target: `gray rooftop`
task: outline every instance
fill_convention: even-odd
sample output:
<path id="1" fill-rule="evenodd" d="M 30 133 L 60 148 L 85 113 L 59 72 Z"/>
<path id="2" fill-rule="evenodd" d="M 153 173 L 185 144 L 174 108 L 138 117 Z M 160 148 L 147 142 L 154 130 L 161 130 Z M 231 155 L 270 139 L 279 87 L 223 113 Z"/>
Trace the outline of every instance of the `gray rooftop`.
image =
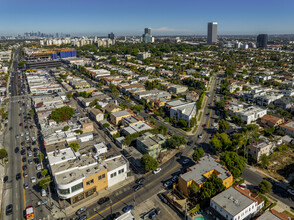
<path id="1" fill-rule="evenodd" d="M 217 195 L 211 199 L 213 201 L 233 216 L 235 216 L 243 210 L 254 203 L 254 201 L 248 197 L 244 195 L 233 187 L 231 187 Z"/>
<path id="2" fill-rule="evenodd" d="M 123 111 L 119 111 L 111 114 L 116 117 L 120 117 L 126 115 L 131 115 L 128 111 L 124 110 Z"/>
<path id="3" fill-rule="evenodd" d="M 256 219 L 259 220 L 280 220 L 280 218 L 276 216 L 272 213 L 269 211 L 267 211 L 258 218 Z"/>
<path id="4" fill-rule="evenodd" d="M 219 174 L 218 175 L 219 178 L 223 180 L 227 178 L 231 175 L 227 169 L 220 163 L 217 161 L 212 157 L 208 155 L 203 157 L 199 160 L 197 164 L 188 169 L 192 170 L 180 176 L 187 182 L 191 180 L 193 180 L 199 185 L 205 182 L 207 178 L 203 175 L 206 173 L 212 170 L 216 170 Z"/>

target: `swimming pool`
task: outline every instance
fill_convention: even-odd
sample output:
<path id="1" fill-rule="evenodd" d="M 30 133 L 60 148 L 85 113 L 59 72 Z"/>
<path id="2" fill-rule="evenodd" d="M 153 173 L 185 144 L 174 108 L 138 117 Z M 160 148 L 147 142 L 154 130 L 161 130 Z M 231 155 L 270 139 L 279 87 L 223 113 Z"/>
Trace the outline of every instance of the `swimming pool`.
<path id="1" fill-rule="evenodd" d="M 205 220 L 207 219 L 203 216 L 198 216 L 193 219 L 195 220 Z"/>

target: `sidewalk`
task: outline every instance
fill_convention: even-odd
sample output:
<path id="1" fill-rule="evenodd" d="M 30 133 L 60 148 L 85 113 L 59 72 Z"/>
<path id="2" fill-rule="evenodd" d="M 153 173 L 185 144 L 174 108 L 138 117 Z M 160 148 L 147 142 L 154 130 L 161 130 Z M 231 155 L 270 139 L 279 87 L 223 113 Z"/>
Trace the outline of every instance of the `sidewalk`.
<path id="1" fill-rule="evenodd" d="M 135 178 L 134 176 L 130 176 L 128 179 L 117 184 L 112 187 L 106 189 L 98 192 L 98 193 L 89 198 L 85 199 L 78 203 L 65 208 L 60 210 L 57 206 L 54 206 L 52 211 L 52 215 L 55 219 L 68 217 L 75 214 L 75 212 L 79 209 L 83 207 L 86 207 L 90 205 L 97 204 L 97 208 L 94 209 L 94 211 L 98 210 L 99 206 L 96 202 L 102 197 L 109 196 L 114 193 L 119 196 L 120 189 L 127 189 L 123 187 L 127 185 L 128 184 L 134 182 Z"/>

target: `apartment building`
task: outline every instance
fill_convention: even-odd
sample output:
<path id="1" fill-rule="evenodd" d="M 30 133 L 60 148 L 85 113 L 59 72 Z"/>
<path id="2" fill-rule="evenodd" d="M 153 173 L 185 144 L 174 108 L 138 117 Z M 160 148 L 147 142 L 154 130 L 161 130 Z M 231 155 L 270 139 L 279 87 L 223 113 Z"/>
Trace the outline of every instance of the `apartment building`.
<path id="1" fill-rule="evenodd" d="M 190 120 L 196 115 L 196 102 L 190 102 L 190 103 L 179 101 L 181 100 L 177 100 L 175 101 L 167 102 L 165 105 L 165 107 L 170 116 L 176 119 L 177 120 L 183 120 L 187 121 L 189 127 L 190 124 Z"/>
<path id="2" fill-rule="evenodd" d="M 75 152 L 70 148 L 59 150 L 47 153 L 49 164 L 49 169 L 53 177 L 58 196 L 61 199 L 67 200 L 70 204 L 74 204 L 95 194 L 102 190 L 112 186 L 126 179 L 128 170 L 129 169 L 128 162 L 122 155 L 117 156 L 109 159 L 103 160 L 94 153 L 88 153 L 80 154 L 79 152 Z"/>
<path id="3" fill-rule="evenodd" d="M 180 94 L 186 92 L 188 89 L 188 87 L 180 85 L 173 85 L 169 87 L 169 92 L 176 94 Z"/>
<path id="4" fill-rule="evenodd" d="M 231 187 L 217 195 L 210 200 L 210 210 L 216 219 L 239 220 L 248 219 L 252 219 L 257 213 L 264 205 L 264 201 L 256 194 L 250 192 L 250 190 L 238 187 Z"/>
<path id="5" fill-rule="evenodd" d="M 286 135 L 293 136 L 294 134 L 294 121 L 289 121 L 285 123 L 281 125 L 280 124 L 280 128 L 284 131 Z"/>
<path id="6" fill-rule="evenodd" d="M 110 120 L 112 124 L 116 125 L 120 124 L 118 123 L 121 122 L 123 118 L 125 118 L 131 116 L 131 113 L 128 111 L 126 110 L 121 111 L 115 112 L 110 114 Z"/>
<path id="7" fill-rule="evenodd" d="M 289 220 L 294 219 L 290 217 L 290 216 L 283 212 L 279 212 L 273 209 L 269 209 L 271 210 L 268 210 L 262 214 L 262 215 L 255 219 L 258 220 Z"/>
<path id="8" fill-rule="evenodd" d="M 248 145 L 246 148 L 247 148 L 248 154 L 249 154 L 258 162 L 263 154 L 267 155 L 267 156 L 271 154 L 276 147 L 276 145 L 274 143 L 270 142 L 260 142 L 262 143 Z"/>
<path id="9" fill-rule="evenodd" d="M 229 170 L 213 157 L 209 155 L 206 155 L 197 161 L 196 165 L 189 167 L 187 172 L 179 176 L 178 185 L 178 189 L 186 196 L 188 196 L 189 188 L 192 184 L 194 184 L 200 188 L 201 188 L 206 181 L 212 174 L 216 174 L 223 182 L 223 186 L 230 187 L 233 183 L 233 177 Z"/>
<path id="10" fill-rule="evenodd" d="M 261 118 L 261 122 L 262 124 L 271 128 L 282 124 L 283 122 L 284 124 L 284 120 L 283 118 L 279 118 L 272 115 L 265 115 Z"/>
<path id="11" fill-rule="evenodd" d="M 255 106 L 250 106 L 240 111 L 236 112 L 236 115 L 240 117 L 246 124 L 252 124 L 250 123 L 257 120 L 257 119 L 262 117 L 267 114 L 267 109 L 263 109 L 259 107 Z"/>
<path id="12" fill-rule="evenodd" d="M 155 158 L 157 158 L 162 149 L 162 146 L 165 142 L 167 138 L 160 134 L 152 134 L 149 132 L 147 132 L 143 134 L 138 138 L 136 140 L 137 149 L 143 154 L 148 154 L 151 156 Z"/>
<path id="13" fill-rule="evenodd" d="M 92 108 L 89 113 L 91 118 L 92 118 L 96 121 L 98 122 L 104 119 L 104 115 L 103 112 L 98 109 L 94 108 Z"/>
<path id="14" fill-rule="evenodd" d="M 143 131 L 148 130 L 153 128 L 149 126 L 149 125 L 144 122 L 141 122 L 140 120 L 140 122 L 129 126 L 122 129 L 121 133 L 126 136 L 128 136 L 128 135 Z"/>

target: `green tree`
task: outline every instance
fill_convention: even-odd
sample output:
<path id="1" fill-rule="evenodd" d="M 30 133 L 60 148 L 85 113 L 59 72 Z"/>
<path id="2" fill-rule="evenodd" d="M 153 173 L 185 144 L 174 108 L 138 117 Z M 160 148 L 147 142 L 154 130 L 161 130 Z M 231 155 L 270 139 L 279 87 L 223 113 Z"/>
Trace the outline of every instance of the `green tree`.
<path id="1" fill-rule="evenodd" d="M 199 159 L 204 156 L 205 152 L 204 152 L 203 148 L 199 147 L 200 148 L 196 148 L 192 156 L 193 158 L 193 160 L 197 161 Z"/>
<path id="2" fill-rule="evenodd" d="M 105 128 L 109 127 L 111 125 L 108 123 L 104 123 L 102 126 Z"/>
<path id="3" fill-rule="evenodd" d="M 225 120 L 223 119 L 222 118 L 219 122 L 218 127 L 219 125 L 219 130 L 220 132 L 224 132 L 228 129 L 230 124 Z"/>
<path id="4" fill-rule="evenodd" d="M 29 112 L 30 115 L 33 116 L 34 116 L 35 113 L 33 109 L 30 109 Z"/>
<path id="5" fill-rule="evenodd" d="M 47 189 L 49 186 L 51 182 L 51 178 L 49 174 L 48 176 L 47 176 L 39 181 L 38 185 L 43 189 Z"/>
<path id="6" fill-rule="evenodd" d="M 166 141 L 166 146 L 173 148 L 177 148 L 181 145 L 185 145 L 187 142 L 185 138 L 179 135 L 175 134 L 173 134 L 171 138 Z"/>
<path id="7" fill-rule="evenodd" d="M 222 143 L 216 135 L 210 140 L 209 144 L 210 142 L 210 146 L 211 144 L 213 148 L 217 151 L 221 151 L 222 149 Z"/>
<path id="8" fill-rule="evenodd" d="M 7 151 L 4 149 L 0 149 L 0 160 L 1 158 L 3 163 L 3 159 L 7 156 Z"/>
<path id="9" fill-rule="evenodd" d="M 262 168 L 266 168 L 268 166 L 269 162 L 269 158 L 266 154 L 262 154 L 260 158 L 261 166 Z"/>
<path id="10" fill-rule="evenodd" d="M 56 109 L 51 112 L 50 118 L 56 121 L 57 122 L 63 122 L 68 120 L 71 119 L 74 114 L 75 114 L 74 109 L 68 106 L 64 106 L 60 108 L 58 108 Z"/>
<path id="11" fill-rule="evenodd" d="M 72 96 L 71 92 L 70 94 L 69 92 L 66 96 L 69 100 Z"/>
<path id="12" fill-rule="evenodd" d="M 192 183 L 189 187 L 188 189 L 189 191 L 190 196 L 192 196 L 198 193 L 199 192 L 199 188 L 196 184 Z"/>
<path id="13" fill-rule="evenodd" d="M 75 143 L 71 143 L 67 146 L 71 148 L 72 148 L 76 153 L 79 147 L 80 147 L 79 144 L 74 142 Z"/>
<path id="14" fill-rule="evenodd" d="M 69 130 L 69 126 L 64 126 L 64 129 L 62 130 L 67 131 Z"/>
<path id="15" fill-rule="evenodd" d="M 259 191 L 262 193 L 268 193 L 272 192 L 272 184 L 268 181 L 264 179 L 263 179 L 261 183 L 259 185 Z"/>
<path id="16" fill-rule="evenodd" d="M 48 170 L 47 169 L 43 169 L 41 172 L 42 177 L 46 176 L 48 174 Z"/>
<path id="17" fill-rule="evenodd" d="M 220 159 L 222 162 L 229 170 L 232 174 L 234 178 L 238 178 L 242 174 L 244 169 L 245 169 L 246 164 L 245 163 L 245 158 L 242 157 L 237 154 L 236 152 L 226 151 L 227 152 L 223 152 L 220 158 Z"/>
<path id="18" fill-rule="evenodd" d="M 95 108 L 101 110 L 102 110 L 102 106 L 100 104 L 96 104 Z"/>
<path id="19" fill-rule="evenodd" d="M 158 168 L 158 164 L 157 160 L 153 158 L 153 157 L 148 154 L 144 154 L 146 155 L 143 155 L 141 159 L 141 163 L 142 163 L 144 167 L 146 172 L 150 171 L 151 170 L 153 171 Z"/>
<path id="20" fill-rule="evenodd" d="M 41 151 L 38 155 L 38 159 L 42 162 L 44 159 L 44 155 Z"/>
<path id="21" fill-rule="evenodd" d="M 203 185 L 201 191 L 201 199 L 203 200 L 207 200 L 211 198 L 224 190 L 225 190 L 226 187 L 224 186 L 222 181 L 216 174 L 212 174 L 206 181 Z"/>

